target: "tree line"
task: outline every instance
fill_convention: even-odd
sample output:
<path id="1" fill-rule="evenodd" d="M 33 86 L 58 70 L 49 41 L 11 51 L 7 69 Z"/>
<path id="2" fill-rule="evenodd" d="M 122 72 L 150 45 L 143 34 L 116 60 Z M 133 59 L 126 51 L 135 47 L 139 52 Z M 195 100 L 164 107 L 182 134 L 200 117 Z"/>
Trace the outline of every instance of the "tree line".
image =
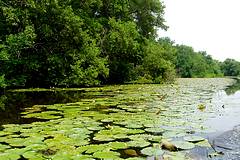
<path id="1" fill-rule="evenodd" d="M 79 1 L 73 0 L 46 0 L 42 1 L 36 0 L 0 0 L 0 88 L 9 87 L 27 87 L 68 86 L 90 86 L 102 84 L 121 83 L 131 82 L 134 83 L 166 83 L 173 82 L 175 77 L 214 77 L 226 75 L 231 75 L 235 76 L 240 74 L 239 62 L 229 59 L 222 63 L 215 60 L 205 52 L 195 52 L 192 47 L 176 44 L 168 38 L 162 38 L 158 39 L 157 30 L 158 28 L 165 30 L 168 28 L 163 17 L 165 5 L 159 0 L 83 0 Z"/>

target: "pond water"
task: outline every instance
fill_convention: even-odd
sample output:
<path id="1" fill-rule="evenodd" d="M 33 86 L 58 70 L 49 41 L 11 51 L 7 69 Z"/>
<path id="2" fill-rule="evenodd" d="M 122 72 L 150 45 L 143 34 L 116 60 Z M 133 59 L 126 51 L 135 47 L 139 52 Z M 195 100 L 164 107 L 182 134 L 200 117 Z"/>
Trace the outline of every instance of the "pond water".
<path id="1" fill-rule="evenodd" d="M 236 126 L 240 124 L 240 120 L 239 116 L 240 112 L 240 91 L 238 91 L 232 94 L 228 95 L 227 94 L 225 91 L 219 91 L 216 99 L 218 104 L 220 106 L 219 109 L 219 113 L 206 121 L 206 125 L 208 125 L 219 133 L 221 133 L 233 129 L 235 125 Z"/>
<path id="2" fill-rule="evenodd" d="M 175 85 L 128 85 L 108 86 L 96 88 L 64 89 L 49 89 L 10 90 L 0 97 L 0 159 L 22 160 L 27 159 L 33 160 L 48 159 L 130 159 L 150 159 L 155 157 L 169 159 L 195 159 L 191 154 L 191 150 L 202 148 L 206 150 L 207 154 L 205 158 L 215 153 L 208 141 L 208 136 L 213 133 L 223 132 L 231 129 L 240 123 L 238 116 L 240 112 L 240 92 L 236 80 L 224 78 L 217 78 L 213 79 L 178 79 Z M 199 156 L 204 156 L 200 152 Z"/>

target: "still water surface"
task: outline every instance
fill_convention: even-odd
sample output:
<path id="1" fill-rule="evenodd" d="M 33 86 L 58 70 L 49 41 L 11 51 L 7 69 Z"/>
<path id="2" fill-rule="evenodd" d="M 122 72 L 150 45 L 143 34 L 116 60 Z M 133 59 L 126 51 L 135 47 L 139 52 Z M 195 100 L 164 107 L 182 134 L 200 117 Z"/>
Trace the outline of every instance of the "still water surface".
<path id="1" fill-rule="evenodd" d="M 3 156 L 8 156 L 8 154 L 20 154 L 20 158 L 29 159 L 29 155 L 34 151 L 39 156 L 45 159 L 64 156 L 73 158 L 77 153 L 90 159 L 98 157 L 105 153 L 115 157 L 119 157 L 123 159 L 132 157 L 145 158 L 149 155 L 141 151 L 147 147 L 153 148 L 160 143 L 160 139 L 182 139 L 186 136 L 193 135 L 199 135 L 207 137 L 213 133 L 222 133 L 231 129 L 235 126 L 240 124 L 240 84 L 239 80 L 225 79 L 179 79 L 176 85 L 133 85 L 109 86 L 98 88 L 74 89 L 58 90 L 60 89 L 48 90 L 24 90 L 8 91 L 0 97 L 0 125 L 2 125 L 0 135 L 0 142 L 6 149 L 0 151 L 0 158 L 2 151 Z M 39 150 L 32 148 L 29 149 L 27 145 L 16 145 L 16 140 L 20 141 L 24 138 L 34 138 L 33 134 L 40 137 L 41 146 Z M 106 146 L 111 147 L 112 142 L 117 142 L 125 147 L 116 150 L 110 148 L 111 151 L 105 151 Z M 83 143 L 78 145 L 72 141 L 79 133 L 84 136 L 80 138 Z M 182 157 L 187 152 L 181 151 L 179 156 L 165 150 L 166 155 L 172 156 Z M 100 145 L 96 148 L 103 148 L 102 150 L 91 149 L 92 145 Z M 15 153 L 15 149 L 21 147 L 21 152 Z M 74 155 L 69 153 L 63 154 L 68 148 Z M 199 105 L 206 106 L 203 110 L 199 110 Z M 86 151 L 79 152 L 83 150 L 83 146 L 87 146 Z M 64 139 L 64 145 L 58 141 Z M 126 152 L 133 151 L 132 155 Z M 112 137 L 106 137 L 106 133 Z M 16 132 L 13 127 L 18 128 Z M 29 146 L 34 145 L 30 143 Z"/>

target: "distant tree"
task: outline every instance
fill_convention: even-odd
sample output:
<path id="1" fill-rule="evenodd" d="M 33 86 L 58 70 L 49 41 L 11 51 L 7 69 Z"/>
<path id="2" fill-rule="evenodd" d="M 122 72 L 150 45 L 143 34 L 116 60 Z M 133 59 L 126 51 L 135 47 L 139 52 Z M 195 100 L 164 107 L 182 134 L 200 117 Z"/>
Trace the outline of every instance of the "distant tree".
<path id="1" fill-rule="evenodd" d="M 173 63 L 171 61 L 171 55 L 175 53 L 171 53 L 172 49 L 170 48 L 163 48 L 167 46 L 166 45 L 156 42 L 152 41 L 148 41 L 144 48 L 144 53 L 145 53 L 143 61 L 141 65 L 136 67 L 136 72 L 139 80 L 143 78 L 147 80 L 150 80 L 150 82 L 158 83 L 171 82 L 174 80 L 175 76 L 175 71 Z M 166 56 L 169 54 L 170 58 Z"/>
<path id="2" fill-rule="evenodd" d="M 176 46 L 177 52 L 177 60 L 175 65 L 176 65 L 177 74 L 181 77 L 187 78 L 188 76 L 188 78 L 193 76 L 192 70 L 193 66 L 193 60 L 194 52 L 193 48 L 188 46 L 182 45 L 178 45 Z"/>
<path id="3" fill-rule="evenodd" d="M 187 78 L 196 77 L 219 77 L 223 76 L 223 75 L 220 68 L 219 62 L 216 62 L 218 61 L 212 59 L 212 57 L 205 52 L 195 52 L 192 47 L 187 46 L 183 45 L 178 45 L 176 46 L 177 50 L 177 55 L 176 66 L 177 74 L 181 77 L 189 77 Z"/>
<path id="4" fill-rule="evenodd" d="M 226 59 L 221 65 L 222 72 L 223 72 L 225 76 L 239 76 L 240 74 L 240 62 L 237 61 L 233 59 Z"/>

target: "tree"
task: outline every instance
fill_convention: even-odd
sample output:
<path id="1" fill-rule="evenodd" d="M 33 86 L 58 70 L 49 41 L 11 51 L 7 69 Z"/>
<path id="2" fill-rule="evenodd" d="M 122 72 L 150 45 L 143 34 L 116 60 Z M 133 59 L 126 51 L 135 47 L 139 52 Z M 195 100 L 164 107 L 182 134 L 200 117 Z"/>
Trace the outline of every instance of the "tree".
<path id="1" fill-rule="evenodd" d="M 7 26 L 3 40 L 1 43 L 4 48 L 3 50 L 10 59 L 1 64 L 2 71 L 9 86 L 23 86 L 27 85 L 31 86 L 52 85 L 94 85 L 100 83 L 99 76 L 104 77 L 108 75 L 108 69 L 106 65 L 107 62 L 105 58 L 100 56 L 101 50 L 97 44 L 96 38 L 99 34 L 92 34 L 87 21 L 89 18 L 83 16 L 72 8 L 70 4 L 58 0 L 54 1 L 49 0 L 45 1 L 33 1 L 35 0 L 23 1 L 12 0 L 10 1 L 4 1 L 0 2 L 1 16 L 5 21 L 4 25 Z M 98 25 L 93 22 L 90 26 L 90 28 L 94 28 L 94 31 L 99 29 L 102 26 L 96 27 Z"/>
<path id="2" fill-rule="evenodd" d="M 157 0 L 132 0 L 130 1 L 131 11 L 131 15 L 133 15 L 133 18 L 136 22 L 139 28 L 140 33 L 145 37 L 148 38 L 155 37 L 156 35 L 156 27 L 161 28 L 165 30 L 168 28 L 164 23 L 165 21 L 163 17 L 164 13 L 164 9 L 165 7 L 161 1 Z"/>
<path id="3" fill-rule="evenodd" d="M 222 71 L 223 72 L 225 76 L 239 76 L 240 74 L 240 62 L 237 61 L 233 59 L 227 59 L 222 63 L 221 67 Z"/>
<path id="4" fill-rule="evenodd" d="M 221 72 L 219 63 L 215 60 L 211 59 L 213 58 L 205 52 L 201 51 L 202 52 L 195 52 L 192 47 L 187 46 L 183 45 L 178 45 L 176 46 L 177 50 L 177 55 L 176 66 L 177 74 L 181 77 L 189 78 L 196 77 L 219 77 L 223 76 L 222 72 Z"/>
<path id="5" fill-rule="evenodd" d="M 158 83 L 171 82 L 174 80 L 175 76 L 175 72 L 173 63 L 165 57 L 169 52 L 170 51 L 163 47 L 165 47 L 165 46 L 153 41 L 147 41 L 147 42 L 144 48 L 144 53 L 145 53 L 143 61 L 141 65 L 136 67 L 137 79 L 142 79 L 143 76 L 146 80 L 150 80 L 150 82 Z M 171 54 L 172 53 L 168 54 L 171 55 Z"/>

